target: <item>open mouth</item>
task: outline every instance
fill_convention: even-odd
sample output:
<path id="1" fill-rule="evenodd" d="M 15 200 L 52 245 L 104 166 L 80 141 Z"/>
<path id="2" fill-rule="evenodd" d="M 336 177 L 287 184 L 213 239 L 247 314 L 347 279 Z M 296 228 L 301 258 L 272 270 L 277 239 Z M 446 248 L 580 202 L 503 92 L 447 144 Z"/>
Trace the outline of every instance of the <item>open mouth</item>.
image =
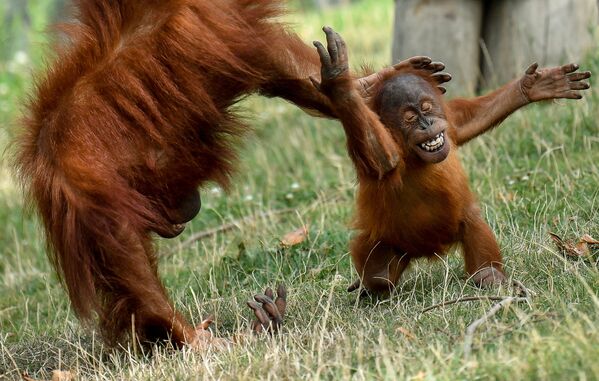
<path id="1" fill-rule="evenodd" d="M 428 152 L 436 152 L 442 149 L 445 143 L 444 131 L 435 136 L 431 139 L 425 142 L 418 145 L 420 148 Z"/>

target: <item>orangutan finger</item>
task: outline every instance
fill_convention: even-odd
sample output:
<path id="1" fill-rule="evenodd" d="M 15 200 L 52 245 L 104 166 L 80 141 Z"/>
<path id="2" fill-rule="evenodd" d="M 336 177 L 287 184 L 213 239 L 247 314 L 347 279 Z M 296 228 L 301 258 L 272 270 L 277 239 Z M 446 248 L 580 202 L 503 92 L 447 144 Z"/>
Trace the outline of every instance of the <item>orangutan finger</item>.
<path id="1" fill-rule="evenodd" d="M 201 329 L 205 330 L 209 328 L 209 327 L 213 322 L 214 320 L 214 316 L 212 315 L 210 315 L 204 319 L 197 327 L 197 329 Z"/>
<path id="2" fill-rule="evenodd" d="M 268 286 L 265 290 L 264 295 L 265 295 L 271 299 L 274 300 L 274 295 L 273 290 L 269 287 Z"/>
<path id="3" fill-rule="evenodd" d="M 585 79 L 587 79 L 591 77 L 591 72 L 589 71 L 585 71 L 583 72 L 578 72 L 567 74 L 567 77 L 569 81 L 579 81 Z"/>
<path id="4" fill-rule="evenodd" d="M 529 75 L 531 75 L 535 73 L 538 67 L 538 63 L 536 62 L 532 64 L 527 68 L 525 73 Z"/>
<path id="5" fill-rule="evenodd" d="M 282 323 L 282 317 L 278 309 L 273 300 L 265 295 L 255 295 L 254 298 L 257 302 L 262 303 L 262 308 L 270 315 L 271 319 L 274 319 L 275 323 L 280 324 Z"/>
<path id="6" fill-rule="evenodd" d="M 284 284 L 279 284 L 277 290 L 277 297 L 275 300 L 275 305 L 276 305 L 279 312 L 283 318 L 284 318 L 286 310 L 286 304 L 287 292 L 286 288 Z"/>
<path id="7" fill-rule="evenodd" d="M 360 288 L 361 283 L 360 279 L 358 279 L 353 282 L 349 287 L 348 285 L 347 292 L 352 292 Z"/>
<path id="8" fill-rule="evenodd" d="M 253 301 L 249 301 L 248 300 L 247 305 L 253 310 L 256 317 L 260 322 L 264 326 L 268 327 L 270 323 L 270 319 L 267 313 L 265 312 L 260 304 Z"/>

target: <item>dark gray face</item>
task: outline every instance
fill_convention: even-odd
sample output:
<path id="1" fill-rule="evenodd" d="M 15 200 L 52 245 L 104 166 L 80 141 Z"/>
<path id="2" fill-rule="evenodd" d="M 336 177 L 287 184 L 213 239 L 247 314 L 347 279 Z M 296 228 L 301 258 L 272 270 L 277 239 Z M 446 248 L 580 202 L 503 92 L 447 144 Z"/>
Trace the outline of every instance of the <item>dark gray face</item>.
<path id="1" fill-rule="evenodd" d="M 409 74 L 391 78 L 384 85 L 379 96 L 380 117 L 385 126 L 389 129 L 398 142 L 402 142 L 407 149 L 416 154 L 419 158 L 428 163 L 437 163 L 442 161 L 449 155 L 450 145 L 445 132 L 448 126 L 438 94 L 430 84 L 419 76 Z"/>

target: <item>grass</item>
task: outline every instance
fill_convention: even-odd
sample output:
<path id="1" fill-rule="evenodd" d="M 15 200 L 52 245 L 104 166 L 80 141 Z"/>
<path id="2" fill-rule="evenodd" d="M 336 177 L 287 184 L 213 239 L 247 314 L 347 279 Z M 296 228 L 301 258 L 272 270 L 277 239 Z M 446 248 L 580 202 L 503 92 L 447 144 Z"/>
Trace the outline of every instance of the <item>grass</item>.
<path id="1" fill-rule="evenodd" d="M 203 211 L 179 239 L 158 242 L 160 252 L 173 252 L 160 260 L 161 275 L 177 307 L 198 324 L 207 313 L 215 313 L 217 336 L 238 336 L 239 343 L 229 352 L 200 354 L 157 349 L 151 357 L 130 349 L 115 351 L 105 348 L 89 327 L 83 327 L 76 320 L 46 258 L 43 239 L 36 219 L 23 211 L 23 202 L 4 162 L 0 178 L 0 378 L 15 379 L 23 370 L 40 379 L 49 377 L 53 369 L 73 370 L 81 380 L 306 379 L 371 379 L 452 380 L 460 379 L 599 380 L 599 275 L 597 257 L 574 260 L 559 255 L 546 233 L 550 231 L 572 239 L 587 233 L 599 239 L 599 162 L 598 95 L 591 90 L 583 101 L 531 106 L 508 119 L 501 127 L 460 150 L 473 189 L 479 196 L 483 213 L 496 234 L 504 255 L 507 271 L 535 293 L 530 303 L 514 305 L 489 319 L 474 336 L 472 357 L 464 359 L 463 344 L 466 327 L 491 309 L 492 302 L 482 301 L 459 303 L 420 314 L 425 307 L 462 296 L 507 294 L 510 290 L 479 290 L 465 280 L 462 258 L 456 253 L 435 262 L 419 262 L 405 274 L 400 289 L 388 299 L 361 301 L 344 290 L 354 277 L 348 254 L 355 176 L 345 152 L 343 132 L 336 122 L 312 118 L 284 102 L 251 97 L 243 106 L 256 129 L 243 149 L 243 160 L 232 191 L 226 196 L 214 185 L 203 189 Z M 379 67 L 390 58 L 392 1 L 369 0 L 342 9 L 289 16 L 291 23 L 306 41 L 321 39 L 320 25 L 334 25 L 346 38 L 355 67 L 367 60 Z M 284 281 L 290 292 L 285 331 L 274 339 L 246 335 L 251 315 L 244 303 L 257 291 Z M 0 94 L 0 123 L 8 126 L 17 114 L 17 104 L 31 81 L 27 64 L 11 72 L 0 69 L 0 87 L 5 86 L 6 94 Z M 236 230 L 214 235 L 182 250 L 177 245 L 193 233 L 249 215 L 258 216 Z M 311 233 L 305 242 L 291 248 L 280 248 L 280 237 L 305 224 Z M 583 66 L 599 73 L 599 53 L 585 60 Z M 296 212 L 264 217 L 260 213 L 292 207 Z M 1 130 L 0 144 L 6 145 L 13 127 Z M 30 53 L 37 67 L 41 53 Z"/>

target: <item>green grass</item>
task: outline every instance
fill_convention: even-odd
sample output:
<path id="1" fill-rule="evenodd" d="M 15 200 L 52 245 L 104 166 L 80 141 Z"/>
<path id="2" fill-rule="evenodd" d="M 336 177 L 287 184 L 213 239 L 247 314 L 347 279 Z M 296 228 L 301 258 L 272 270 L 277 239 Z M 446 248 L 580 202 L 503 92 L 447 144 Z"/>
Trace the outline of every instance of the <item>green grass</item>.
<path id="1" fill-rule="evenodd" d="M 161 253 L 173 252 L 160 261 L 161 274 L 177 307 L 197 323 L 208 313 L 216 314 L 216 335 L 240 337 L 230 352 L 200 354 L 159 349 L 151 357 L 129 350 L 114 351 L 104 347 L 89 327 L 80 326 L 46 258 L 43 240 L 36 219 L 22 211 L 23 203 L 4 163 L 0 175 L 0 373 L 10 380 L 24 370 L 39 378 L 49 378 L 51 369 L 73 370 L 80 379 L 109 380 L 277 379 L 374 379 L 451 380 L 462 379 L 599 380 L 599 275 L 597 257 L 577 261 L 560 256 L 548 237 L 549 230 L 569 239 L 588 233 L 599 239 L 599 135 L 597 124 L 599 97 L 591 90 L 583 101 L 532 106 L 508 119 L 501 127 L 463 148 L 461 153 L 473 190 L 479 195 L 481 207 L 503 250 L 507 272 L 535 292 L 530 304 L 512 305 L 486 322 L 474 336 L 472 357 L 464 359 L 463 344 L 466 327 L 491 309 L 492 303 L 483 301 L 460 303 L 420 314 L 424 307 L 462 296 L 507 294 L 510 290 L 479 290 L 465 280 L 462 258 L 456 253 L 436 262 L 421 261 L 405 274 L 400 289 L 388 299 L 361 301 L 344 290 L 354 276 L 348 254 L 355 176 L 345 151 L 343 131 L 336 122 L 312 118 L 284 102 L 251 97 L 243 106 L 256 129 L 242 151 L 243 162 L 228 196 L 210 186 L 203 190 L 203 210 L 180 238 L 158 242 Z M 392 1 L 369 0 L 341 10 L 291 15 L 292 24 L 305 40 L 322 39 L 319 27 L 325 23 L 336 27 L 347 40 L 355 67 L 366 61 L 378 66 L 385 64 L 390 56 Z M 244 304 L 255 292 L 284 281 L 290 292 L 285 331 L 274 339 L 246 335 L 251 314 Z M 27 68 L 0 75 L 0 84 L 9 87 L 8 94 L 0 95 L 0 123 L 6 126 L 16 117 L 19 99 L 30 82 Z M 232 231 L 220 233 L 179 251 L 178 244 L 194 233 L 250 214 L 258 217 Z M 280 237 L 303 224 L 309 225 L 310 237 L 300 245 L 285 250 L 279 246 Z M 599 73 L 599 53 L 586 59 L 583 66 Z M 267 217 L 258 214 L 291 206 L 296 212 Z M 6 145 L 10 128 L 1 130 L 0 144 Z M 39 67 L 38 53 L 31 54 Z"/>

